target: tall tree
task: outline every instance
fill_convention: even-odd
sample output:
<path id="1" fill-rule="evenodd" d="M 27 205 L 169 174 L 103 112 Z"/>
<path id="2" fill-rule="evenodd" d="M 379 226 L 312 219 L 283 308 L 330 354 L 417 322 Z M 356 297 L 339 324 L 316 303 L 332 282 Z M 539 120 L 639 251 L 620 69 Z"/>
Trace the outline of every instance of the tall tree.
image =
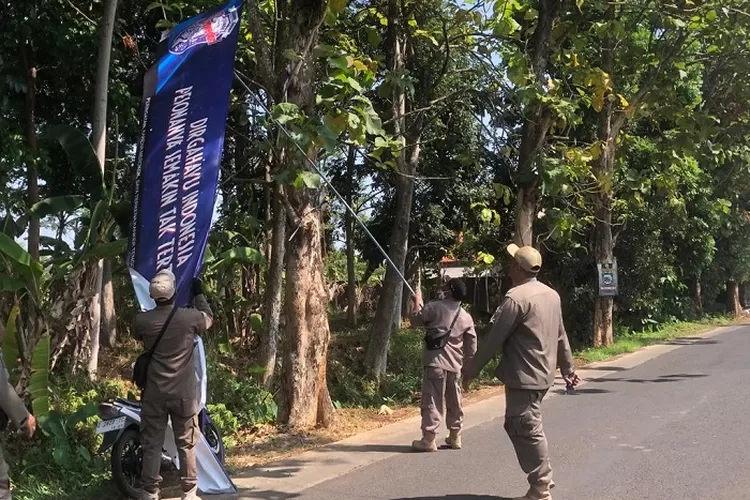
<path id="1" fill-rule="evenodd" d="M 107 130 L 107 101 L 112 43 L 117 7 L 117 0 L 106 0 L 100 23 L 99 42 L 99 50 L 95 83 L 94 88 L 95 99 L 92 123 L 92 143 L 95 150 L 103 179 L 105 173 Z M 91 352 L 88 363 L 88 373 L 92 379 L 96 378 L 98 368 L 101 324 L 101 314 L 104 306 L 101 302 L 104 280 L 104 260 L 99 260 L 96 265 L 96 278 L 94 283 L 95 289 L 92 299 L 92 313 L 90 339 L 91 343 Z M 105 337 L 110 344 L 116 333 L 106 332 Z M 107 324 L 111 329 L 114 325 L 110 317 Z M 107 304 L 108 312 L 114 309 L 113 304 Z"/>

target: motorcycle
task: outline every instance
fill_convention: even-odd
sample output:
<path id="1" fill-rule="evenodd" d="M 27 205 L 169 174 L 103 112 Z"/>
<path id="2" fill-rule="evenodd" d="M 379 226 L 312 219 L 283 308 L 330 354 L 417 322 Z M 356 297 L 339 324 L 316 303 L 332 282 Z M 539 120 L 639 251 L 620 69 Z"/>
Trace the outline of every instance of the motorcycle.
<path id="1" fill-rule="evenodd" d="M 117 398 L 113 401 L 99 404 L 99 413 L 101 420 L 96 427 L 96 434 L 103 434 L 103 442 L 97 453 L 103 453 L 111 448 L 111 467 L 113 478 L 120 492 L 128 498 L 139 498 L 141 491 L 142 448 L 140 438 L 141 406 L 140 402 Z M 210 448 L 220 463 L 224 463 L 225 450 L 220 432 L 211 419 L 205 405 L 198 416 L 200 432 L 205 436 Z M 179 462 L 171 427 L 168 427 L 162 454 L 162 468 L 168 470 L 177 470 Z"/>

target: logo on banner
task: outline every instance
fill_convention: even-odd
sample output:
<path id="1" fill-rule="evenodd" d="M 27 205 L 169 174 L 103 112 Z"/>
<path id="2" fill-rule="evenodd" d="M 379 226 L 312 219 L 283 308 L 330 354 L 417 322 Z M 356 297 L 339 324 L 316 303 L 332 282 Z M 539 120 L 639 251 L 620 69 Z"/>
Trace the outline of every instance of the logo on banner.
<path id="1" fill-rule="evenodd" d="M 207 19 L 198 22 L 188 27 L 175 37 L 169 49 L 171 53 L 179 55 L 183 54 L 191 48 L 200 45 L 205 44 L 210 46 L 220 42 L 230 35 L 239 21 L 239 15 L 235 7 L 221 11 Z"/>

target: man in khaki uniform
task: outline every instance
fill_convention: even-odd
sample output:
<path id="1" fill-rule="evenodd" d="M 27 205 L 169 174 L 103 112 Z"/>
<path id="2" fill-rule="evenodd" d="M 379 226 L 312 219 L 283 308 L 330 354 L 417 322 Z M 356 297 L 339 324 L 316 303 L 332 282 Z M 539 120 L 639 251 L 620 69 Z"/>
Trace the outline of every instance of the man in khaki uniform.
<path id="1" fill-rule="evenodd" d="M 24 404 L 9 381 L 9 375 L 3 360 L 2 352 L 0 352 L 0 409 L 4 413 L 3 420 L 9 420 L 28 438 L 32 437 L 36 430 L 36 420 L 34 416 L 29 413 Z M 9 475 L 9 468 L 0 449 L 0 500 L 11 500 L 11 495 Z M 4 327 L 0 323 L 0 340 L 5 336 Z"/>
<path id="2" fill-rule="evenodd" d="M 461 307 L 461 303 L 467 296 L 466 284 L 461 279 L 451 279 L 441 290 L 440 299 L 429 303 L 423 308 L 415 295 L 413 298 L 416 312 L 411 318 L 411 325 L 416 326 L 425 326 L 429 329 L 427 334 L 437 338 L 444 337 L 445 346 L 430 349 L 426 342 L 423 352 L 423 361 L 424 372 L 421 401 L 422 426 L 422 439 L 414 441 L 412 445 L 417 452 L 437 452 L 436 434 L 441 422 L 445 408 L 446 424 L 450 434 L 445 440 L 449 448 L 460 449 L 462 445 L 460 435 L 463 423 L 462 397 L 460 375 L 464 363 L 472 358 L 476 352 L 477 339 L 472 316 Z"/>
<path id="3" fill-rule="evenodd" d="M 195 449 L 199 436 L 197 417 L 199 412 L 197 396 L 197 382 L 194 363 L 194 338 L 212 326 L 212 313 L 199 280 L 193 280 L 194 308 L 177 308 L 152 356 L 149 368 L 146 388 L 142 396 L 141 435 L 143 450 L 142 483 L 144 500 L 158 500 L 162 478 L 160 474 L 161 456 L 167 424 L 170 417 L 179 455 L 180 473 L 184 500 L 197 500 L 197 467 Z M 150 294 L 157 304 L 156 309 L 138 314 L 132 328 L 133 337 L 144 342 L 146 349 L 151 348 L 173 309 L 176 289 L 175 275 L 170 271 L 162 270 L 150 282 Z"/>
<path id="4" fill-rule="evenodd" d="M 528 477 L 530 488 L 526 495 L 515 500 L 551 500 L 552 476 L 547 440 L 543 430 L 541 407 L 542 400 L 554 383 L 556 367 L 560 367 L 564 378 L 569 385 L 576 386 L 580 381 L 574 372 L 573 357 L 563 323 L 560 298 L 557 292 L 535 279 L 543 263 L 540 253 L 531 246 L 510 245 L 507 250 L 512 257 L 510 272 L 513 284 L 495 316 L 493 326 L 472 362 L 464 369 L 464 378 L 468 381 L 475 377 L 497 352 L 502 350 L 502 358 L 495 375 L 505 384 L 506 405 L 505 428 L 515 449 L 519 463 Z"/>

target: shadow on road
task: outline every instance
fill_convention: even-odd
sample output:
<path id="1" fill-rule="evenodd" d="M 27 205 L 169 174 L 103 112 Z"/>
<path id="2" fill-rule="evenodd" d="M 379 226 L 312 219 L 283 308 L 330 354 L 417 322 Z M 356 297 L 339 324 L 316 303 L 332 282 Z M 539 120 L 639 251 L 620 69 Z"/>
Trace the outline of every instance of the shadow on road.
<path id="1" fill-rule="evenodd" d="M 328 445 L 325 447 L 331 450 L 347 452 L 368 453 L 412 453 L 414 452 L 410 446 L 406 445 L 395 445 L 373 444 L 354 445 L 336 444 Z"/>
<path id="2" fill-rule="evenodd" d="M 708 374 L 703 374 L 699 373 L 697 374 L 677 374 L 665 375 L 652 379 L 631 378 L 615 377 L 607 377 L 599 379 L 595 379 L 587 381 L 597 383 L 617 382 L 640 383 L 638 384 L 649 383 L 666 383 L 683 381 L 688 379 L 708 377 Z"/>
<path id="3" fill-rule="evenodd" d="M 612 393 L 613 391 L 605 389 L 601 389 L 593 388 L 581 387 L 583 388 L 576 388 L 574 392 L 567 393 L 565 389 L 559 389 L 552 391 L 558 394 L 572 395 L 597 394 L 601 394 Z M 589 382 L 600 381 L 598 380 L 592 380 Z"/>
<path id="4" fill-rule="evenodd" d="M 225 500 L 246 499 L 269 500 L 290 500 L 299 497 L 299 495 L 270 490 L 247 490 L 243 489 L 239 491 L 237 496 L 231 497 L 225 497 L 203 496 L 202 498 L 209 500 Z"/>
<path id="5" fill-rule="evenodd" d="M 718 340 L 711 339 L 707 339 L 700 337 L 681 337 L 665 342 L 662 344 L 669 345 L 692 346 L 699 345 L 714 345 L 719 344 Z"/>
<path id="6" fill-rule="evenodd" d="M 490 495 L 457 494 L 452 495 L 421 497 L 398 498 L 393 500 L 514 500 L 509 497 L 502 497 Z"/>

